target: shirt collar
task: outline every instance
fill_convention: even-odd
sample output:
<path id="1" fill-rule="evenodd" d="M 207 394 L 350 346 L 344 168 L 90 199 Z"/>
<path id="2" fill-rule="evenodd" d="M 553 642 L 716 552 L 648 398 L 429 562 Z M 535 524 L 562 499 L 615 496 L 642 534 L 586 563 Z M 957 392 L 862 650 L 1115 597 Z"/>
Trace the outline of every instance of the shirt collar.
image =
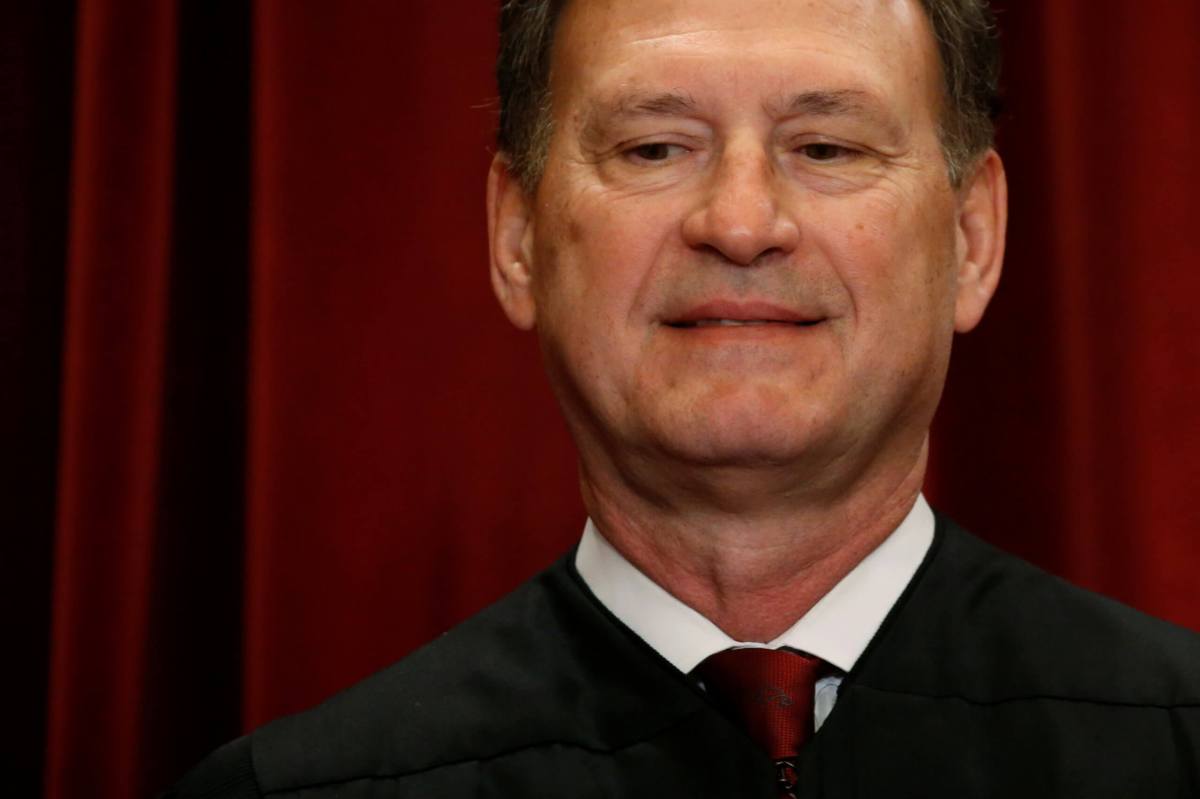
<path id="1" fill-rule="evenodd" d="M 934 514 L 923 496 L 919 496 L 913 507 L 897 528 L 784 633 L 767 644 L 734 641 L 708 619 L 667 592 L 628 561 L 603 536 L 589 518 L 575 557 L 575 566 L 588 588 L 609 611 L 680 671 L 688 673 L 711 654 L 733 647 L 791 647 L 814 655 L 846 672 L 852 668 L 919 567 L 934 539 Z"/>

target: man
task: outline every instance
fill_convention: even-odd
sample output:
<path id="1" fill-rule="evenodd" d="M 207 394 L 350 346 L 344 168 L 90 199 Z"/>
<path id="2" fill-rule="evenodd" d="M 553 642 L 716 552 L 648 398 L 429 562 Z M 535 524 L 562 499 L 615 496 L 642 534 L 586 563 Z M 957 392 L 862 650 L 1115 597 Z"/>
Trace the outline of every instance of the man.
<path id="1" fill-rule="evenodd" d="M 1179 797 L 1200 795 L 1200 646 L 1197 637 L 1066 585 L 990 548 L 932 512 L 920 495 L 932 417 L 943 385 L 953 334 L 976 326 L 1000 278 L 1007 188 L 987 117 L 996 79 L 988 14 L 978 0 L 513 0 L 501 20 L 501 148 L 487 182 L 493 285 L 508 318 L 539 336 L 548 372 L 579 450 L 582 495 L 591 518 L 577 551 L 506 599 L 409 658 L 307 714 L 281 720 L 217 752 L 178 786 L 177 796 L 847 797 Z"/>

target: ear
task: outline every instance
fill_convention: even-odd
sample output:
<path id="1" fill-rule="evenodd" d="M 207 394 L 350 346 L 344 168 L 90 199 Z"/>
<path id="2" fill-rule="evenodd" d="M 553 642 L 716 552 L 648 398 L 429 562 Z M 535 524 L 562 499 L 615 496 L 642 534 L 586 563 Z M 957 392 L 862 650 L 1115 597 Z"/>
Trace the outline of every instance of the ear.
<path id="1" fill-rule="evenodd" d="M 957 230 L 957 285 L 955 311 L 955 330 L 963 334 L 977 326 L 996 289 L 1000 277 L 1004 253 L 1007 218 L 1007 184 L 1003 164 L 996 150 L 989 150 L 978 163 L 967 184 L 960 191 Z"/>
<path id="2" fill-rule="evenodd" d="M 522 330 L 532 329 L 536 320 L 536 311 L 532 291 L 532 222 L 530 202 L 523 189 L 510 171 L 507 157 L 502 153 L 496 153 L 489 171 L 487 189 L 487 205 L 492 285 L 501 306 L 512 323 Z"/>

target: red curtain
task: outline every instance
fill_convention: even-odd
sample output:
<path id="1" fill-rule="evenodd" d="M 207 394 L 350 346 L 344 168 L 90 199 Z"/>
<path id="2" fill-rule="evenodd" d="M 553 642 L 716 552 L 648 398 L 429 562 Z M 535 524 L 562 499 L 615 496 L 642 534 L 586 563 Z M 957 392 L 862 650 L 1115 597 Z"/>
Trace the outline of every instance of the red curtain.
<path id="1" fill-rule="evenodd" d="M 34 531 L 53 529 L 52 578 L 34 569 L 19 581 L 34 614 L 50 597 L 50 647 L 31 630 L 20 644 L 49 667 L 45 701 L 46 749 L 29 757 L 49 797 L 145 795 L 163 787 L 204 752 L 240 731 L 311 704 L 417 647 L 509 589 L 571 545 L 583 526 L 571 446 L 541 374 L 535 342 L 504 322 L 488 288 L 482 189 L 496 113 L 490 67 L 495 53 L 495 7 L 374 1 L 337 4 L 275 0 L 200 4 L 80 0 L 72 15 L 69 176 L 63 179 L 62 352 L 55 315 L 21 314 L 18 328 L 62 373 L 17 388 L 57 398 L 57 467 L 50 490 L 12 498 Z M 1190 296 L 1200 291 L 1200 251 L 1190 221 L 1200 217 L 1200 153 L 1191 140 L 1200 126 L 1200 6 L 1172 1 L 1000 4 L 1008 71 L 1001 143 L 1013 185 L 1010 249 L 1001 290 L 981 329 L 960 341 L 934 439 L 932 501 L 982 535 L 1080 583 L 1199 630 L 1200 594 L 1189 588 L 1200 557 L 1200 512 L 1192 494 L 1200 468 L 1200 328 Z M 13 275 L 55 267 L 52 248 L 14 259 Z M 22 360 L 8 359 L 8 378 L 30 375 Z M 31 241 L 54 233 L 22 221 Z"/>
<path id="2" fill-rule="evenodd" d="M 71 192 L 61 446 L 50 681 L 48 795 L 83 796 L 86 779 L 118 796 L 136 794 L 142 711 L 141 688 L 148 675 L 145 629 L 151 598 L 152 533 L 162 411 L 163 335 L 169 262 L 176 15 L 172 3 L 80 6 L 76 114 Z"/>
<path id="3" fill-rule="evenodd" d="M 496 114 L 490 73 L 495 51 L 495 13 L 448 13 L 441 4 L 378 2 L 300 10 L 290 1 L 259 2 L 255 14 L 255 60 L 252 281 L 244 718 L 247 727 L 301 707 L 404 654 L 503 593 L 569 545 L 583 525 L 571 449 L 540 372 L 535 342 L 507 326 L 490 292 L 482 187 Z"/>
<path id="4" fill-rule="evenodd" d="M 1200 594 L 1194 588 L 1200 553 L 1200 318 L 1190 297 L 1200 290 L 1200 246 L 1194 222 L 1200 215 L 1200 152 L 1193 143 L 1200 121 L 1200 52 L 1188 42 L 1200 32 L 1200 4 L 1152 0 L 1136 4 L 1085 0 L 1027 3 L 1010 0 L 1000 12 L 1006 55 L 1007 112 L 1002 122 L 1001 143 L 1012 181 L 1009 251 L 999 293 L 981 330 L 960 340 L 936 434 L 933 492 L 938 504 L 989 537 L 1076 582 L 1178 623 L 1200 630 Z"/>

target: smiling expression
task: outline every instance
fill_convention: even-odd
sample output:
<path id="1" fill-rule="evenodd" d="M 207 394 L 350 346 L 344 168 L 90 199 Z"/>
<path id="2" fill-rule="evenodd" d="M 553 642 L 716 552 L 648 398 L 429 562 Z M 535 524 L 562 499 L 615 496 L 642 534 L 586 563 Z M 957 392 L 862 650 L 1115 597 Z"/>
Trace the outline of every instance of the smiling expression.
<path id="1" fill-rule="evenodd" d="M 631 463 L 643 458 L 728 467 L 808 463 L 810 473 L 894 447 L 919 447 L 938 401 L 956 322 L 956 280 L 962 256 L 957 207 L 938 136 L 941 84 L 935 44 L 922 10 L 911 0 L 574 0 L 557 25 L 551 82 L 554 126 L 545 171 L 528 206 L 520 253 L 529 273 L 527 306 L 505 304 L 517 324 L 536 326 L 552 379 L 584 458 Z"/>

